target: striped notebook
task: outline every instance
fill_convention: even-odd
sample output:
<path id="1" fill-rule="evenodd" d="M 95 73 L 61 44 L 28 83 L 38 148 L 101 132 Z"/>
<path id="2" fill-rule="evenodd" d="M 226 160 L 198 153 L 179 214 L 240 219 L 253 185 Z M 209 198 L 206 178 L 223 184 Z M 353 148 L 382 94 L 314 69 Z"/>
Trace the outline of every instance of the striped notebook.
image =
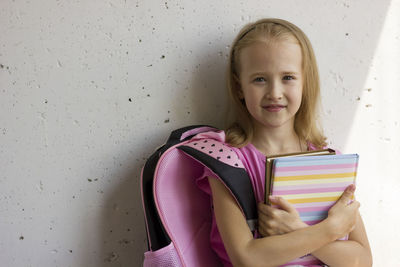
<path id="1" fill-rule="evenodd" d="M 309 156 L 303 157 L 295 157 L 277 158 L 272 162 L 271 183 L 270 194 L 282 197 L 292 203 L 299 213 L 301 220 L 309 225 L 315 224 L 326 218 L 329 210 L 340 197 L 348 185 L 355 184 L 359 155 L 355 154 L 343 154 L 341 155 Z M 283 265 L 296 264 L 304 265 L 321 263 L 318 259 L 309 254 Z"/>

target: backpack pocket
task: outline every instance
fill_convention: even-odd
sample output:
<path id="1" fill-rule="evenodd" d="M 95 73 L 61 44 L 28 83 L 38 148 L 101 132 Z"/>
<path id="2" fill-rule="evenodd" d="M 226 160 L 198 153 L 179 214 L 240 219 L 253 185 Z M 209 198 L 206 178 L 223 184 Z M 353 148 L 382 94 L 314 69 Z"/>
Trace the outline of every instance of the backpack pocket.
<path id="1" fill-rule="evenodd" d="M 148 251 L 144 253 L 144 260 L 143 267 L 178 267 L 182 266 L 181 261 L 178 255 L 175 247 L 172 241 L 169 245 L 158 250 L 154 251 Z"/>

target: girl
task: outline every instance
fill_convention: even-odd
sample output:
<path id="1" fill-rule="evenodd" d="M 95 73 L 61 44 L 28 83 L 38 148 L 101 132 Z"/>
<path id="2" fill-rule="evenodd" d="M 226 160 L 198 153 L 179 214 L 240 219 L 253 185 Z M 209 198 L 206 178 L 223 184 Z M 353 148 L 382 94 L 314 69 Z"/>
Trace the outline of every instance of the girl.
<path id="1" fill-rule="evenodd" d="M 216 225 L 211 231 L 211 245 L 226 266 L 279 266 L 310 253 L 328 266 L 372 266 L 371 252 L 363 223 L 358 210 L 360 204 L 356 201 L 348 204 L 355 186 L 348 187 L 340 199 L 330 210 L 327 219 L 310 227 L 301 221 L 297 212 L 290 203 L 281 198 L 272 199 L 281 209 L 277 209 L 262 204 L 264 191 L 265 156 L 276 154 L 297 152 L 322 148 L 326 146 L 325 138 L 317 124 L 317 106 L 319 98 L 319 79 L 317 67 L 312 47 L 307 37 L 298 27 L 286 21 L 278 19 L 264 19 L 246 26 L 242 29 L 231 47 L 228 75 L 228 88 L 236 110 L 235 122 L 226 131 L 226 140 L 238 153 L 251 178 L 259 207 L 259 232 L 263 237 L 254 239 L 239 208 L 231 195 L 218 179 L 206 172 L 199 182 L 207 182 L 212 195 Z M 348 233 L 349 241 L 336 241 Z"/>

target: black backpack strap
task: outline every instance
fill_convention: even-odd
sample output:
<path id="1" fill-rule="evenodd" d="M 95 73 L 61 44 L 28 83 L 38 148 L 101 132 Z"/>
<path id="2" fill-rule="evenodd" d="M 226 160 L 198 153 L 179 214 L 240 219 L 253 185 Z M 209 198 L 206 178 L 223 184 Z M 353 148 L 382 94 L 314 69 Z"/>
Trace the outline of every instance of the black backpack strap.
<path id="1" fill-rule="evenodd" d="M 176 147 L 200 162 L 207 167 L 220 178 L 220 181 L 230 190 L 246 218 L 247 223 L 251 231 L 254 231 L 257 227 L 258 216 L 257 211 L 257 206 L 255 196 L 250 178 L 246 170 L 242 167 L 232 166 L 221 161 L 214 157 L 210 156 L 210 151 L 202 151 L 200 145 L 199 149 L 189 146 L 184 145 Z"/>
<path id="2" fill-rule="evenodd" d="M 159 159 L 162 153 L 160 152 L 164 146 L 153 153 L 150 157 L 146 162 L 142 170 L 142 190 L 143 206 L 146 219 L 148 242 L 148 249 L 154 251 L 166 246 L 170 244 L 171 240 L 162 224 L 156 208 L 155 202 L 153 194 L 153 185 L 154 173 Z"/>

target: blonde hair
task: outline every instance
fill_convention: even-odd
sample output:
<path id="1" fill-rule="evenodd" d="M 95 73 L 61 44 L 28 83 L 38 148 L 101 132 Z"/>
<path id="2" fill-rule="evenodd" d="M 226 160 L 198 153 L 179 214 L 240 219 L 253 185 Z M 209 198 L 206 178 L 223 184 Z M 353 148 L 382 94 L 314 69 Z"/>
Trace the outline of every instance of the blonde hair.
<path id="1" fill-rule="evenodd" d="M 266 18 L 244 26 L 234 41 L 231 48 L 228 66 L 227 81 L 227 86 L 231 104 L 234 110 L 235 117 L 232 122 L 226 130 L 226 142 L 237 147 L 243 147 L 252 140 L 254 131 L 250 114 L 247 109 L 243 100 L 239 98 L 238 92 L 239 90 L 238 86 L 239 68 L 240 64 L 239 59 L 240 51 L 256 42 L 287 41 L 293 39 L 297 40 L 301 48 L 302 54 L 303 90 L 301 104 L 299 109 L 295 116 L 294 128 L 300 139 L 309 142 L 318 148 L 326 147 L 326 138 L 323 134 L 319 123 L 319 119 L 318 115 L 320 99 L 320 89 L 318 69 L 312 46 L 306 35 L 295 25 L 287 21 L 280 19 Z"/>

